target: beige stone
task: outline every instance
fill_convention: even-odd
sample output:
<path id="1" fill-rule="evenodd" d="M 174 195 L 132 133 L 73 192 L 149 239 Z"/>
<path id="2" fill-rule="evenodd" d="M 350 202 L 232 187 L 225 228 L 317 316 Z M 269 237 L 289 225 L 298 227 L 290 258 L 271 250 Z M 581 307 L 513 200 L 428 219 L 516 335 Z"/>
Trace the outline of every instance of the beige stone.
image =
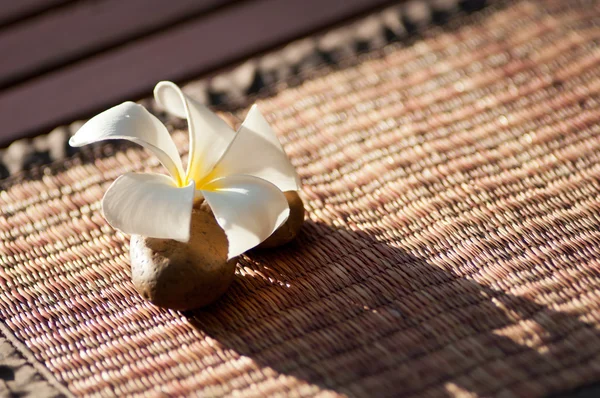
<path id="1" fill-rule="evenodd" d="M 210 213 L 194 209 L 192 215 L 190 242 L 185 243 L 166 239 L 149 238 L 136 235 L 131 237 L 130 250 L 132 280 L 138 292 L 146 299 L 158 306 L 178 310 L 187 310 L 205 306 L 213 302 L 227 290 L 234 278 L 236 259 L 227 261 L 228 242 L 224 233 Z"/>
<path id="2" fill-rule="evenodd" d="M 290 214 L 288 220 L 267 239 L 256 247 L 263 249 L 264 248 L 272 248 L 281 246 L 290 242 L 296 237 L 302 226 L 304 221 L 305 213 L 303 202 L 299 195 L 296 191 L 287 191 L 289 192 L 284 192 L 290 208 Z"/>
<path id="3" fill-rule="evenodd" d="M 278 247 L 290 242 L 297 236 L 303 224 L 305 216 L 305 210 L 303 202 L 297 191 L 288 191 L 284 193 L 290 208 L 290 214 L 287 221 L 268 238 L 256 247 L 260 249 L 265 249 Z M 200 210 L 207 213 L 212 214 L 212 211 L 207 203 L 203 200 L 195 203 L 195 209 Z"/>

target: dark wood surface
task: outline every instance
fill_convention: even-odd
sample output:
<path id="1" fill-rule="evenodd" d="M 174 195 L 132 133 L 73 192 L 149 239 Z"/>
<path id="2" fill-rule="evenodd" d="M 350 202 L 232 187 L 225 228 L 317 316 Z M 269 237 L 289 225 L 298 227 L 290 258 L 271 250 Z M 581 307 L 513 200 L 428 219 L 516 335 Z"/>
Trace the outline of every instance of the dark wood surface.
<path id="1" fill-rule="evenodd" d="M 15 84 L 39 74 L 74 62 L 91 55 L 167 28 L 171 25 L 229 3 L 234 0 L 179 0 L 175 1 L 153 0 L 107 0 L 99 2 L 87 2 L 75 3 L 70 7 L 58 8 L 8 28 L 0 36 L 0 50 L 3 60 L 0 64 L 0 88 Z"/>
<path id="2" fill-rule="evenodd" d="M 22 8 L 4 9 L 5 19 L 28 10 L 32 16 L 0 28 L 0 52 L 3 60 L 0 64 L 0 148 L 17 139 L 43 133 L 60 124 L 87 117 L 124 100 L 140 98 L 151 93 L 154 84 L 161 80 L 173 80 L 179 82 L 206 74 L 258 53 L 393 2 L 388 0 L 123 0 L 41 1 L 28 0 L 22 3 Z M 39 6 L 36 14 L 34 4 Z"/>
<path id="3" fill-rule="evenodd" d="M 37 14 L 43 13 L 54 7 L 60 6 L 73 1 L 74 0 L 3 0 L 0 5 L 0 27 L 17 22 Z"/>

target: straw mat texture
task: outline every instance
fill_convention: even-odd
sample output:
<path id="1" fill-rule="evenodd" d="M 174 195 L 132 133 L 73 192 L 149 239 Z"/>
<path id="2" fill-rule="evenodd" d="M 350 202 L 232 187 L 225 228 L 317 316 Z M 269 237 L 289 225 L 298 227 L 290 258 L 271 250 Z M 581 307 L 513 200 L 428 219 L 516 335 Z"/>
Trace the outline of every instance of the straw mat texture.
<path id="1" fill-rule="evenodd" d="M 185 314 L 155 308 L 138 297 L 129 279 L 128 238 L 108 227 L 100 213 L 100 199 L 111 181 L 126 171 L 160 170 L 157 161 L 135 147 L 117 152 L 111 144 L 84 151 L 77 157 L 5 181 L 0 197 L 0 312 L 6 324 L 74 395 L 136 395 L 265 396 L 271 394 L 299 396 L 542 396 L 600 380 L 600 92 L 599 3 L 591 1 L 530 1 L 508 2 L 463 19 L 450 28 L 428 30 L 410 45 L 393 45 L 380 52 L 363 55 L 355 65 L 343 69 L 314 71 L 313 78 L 259 101 L 300 174 L 309 217 L 299 240 L 282 249 L 252 252 L 241 259 L 233 287 L 214 307 Z M 182 130 L 173 133 L 183 151 L 187 140 Z M 230 115 L 239 120 L 246 110 Z"/>

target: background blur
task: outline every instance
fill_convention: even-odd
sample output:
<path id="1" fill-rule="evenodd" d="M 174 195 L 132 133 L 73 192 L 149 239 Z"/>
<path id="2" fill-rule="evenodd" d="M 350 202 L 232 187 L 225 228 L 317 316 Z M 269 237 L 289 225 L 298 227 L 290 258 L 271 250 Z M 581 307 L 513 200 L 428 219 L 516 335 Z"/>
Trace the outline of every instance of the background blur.
<path id="1" fill-rule="evenodd" d="M 284 44 L 289 41 L 395 2 L 387 0 L 64 0 L 3 0 L 0 9 L 0 119 L 2 123 L 0 134 L 0 149 L 16 139 L 49 132 L 55 126 L 92 115 L 126 99 L 138 99 L 149 94 L 156 81 L 169 80 L 180 82 L 209 73 L 261 52 Z"/>

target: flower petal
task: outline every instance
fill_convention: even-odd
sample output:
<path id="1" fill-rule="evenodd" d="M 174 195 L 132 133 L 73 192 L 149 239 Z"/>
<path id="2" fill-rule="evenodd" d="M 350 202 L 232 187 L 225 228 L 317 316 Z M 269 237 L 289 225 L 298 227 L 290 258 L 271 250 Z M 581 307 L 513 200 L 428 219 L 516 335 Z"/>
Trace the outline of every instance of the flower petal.
<path id="1" fill-rule="evenodd" d="M 118 178 L 108 189 L 102 201 L 102 207 L 104 215 L 109 224 L 120 231 L 130 234 L 137 234 L 149 237 L 178 240 L 184 242 L 189 241 L 191 216 L 195 191 L 195 185 L 193 181 L 185 187 L 179 189 L 168 176 L 156 174 L 134 173 L 127 173 Z"/>
<path id="2" fill-rule="evenodd" d="M 289 215 L 289 209 L 287 201 L 282 192 L 274 185 L 257 177 L 236 175 L 227 177 L 210 182 L 203 187 L 202 193 L 210 206 L 218 223 L 224 230 L 229 242 L 228 255 L 230 259 L 241 254 L 263 242 L 280 226 L 286 221 Z"/>
<path id="3" fill-rule="evenodd" d="M 214 169 L 212 176 L 222 177 L 241 174 L 255 176 L 268 181 L 277 186 L 282 191 L 294 191 L 300 189 L 300 183 L 295 170 L 273 130 L 254 104 L 250 110 L 245 120 L 236 135 L 232 143 Z"/>
<path id="4" fill-rule="evenodd" d="M 123 139 L 131 141 L 143 146 L 153 152 L 177 182 L 182 184 L 183 168 L 178 151 L 165 126 L 142 106 L 132 102 L 125 102 L 101 113 L 86 122 L 69 141 L 70 146 L 79 147 L 103 140 L 116 139 Z"/>
<path id="5" fill-rule="evenodd" d="M 176 116 L 187 119 L 188 123 L 190 142 L 190 151 L 186 177 L 199 182 L 208 174 L 234 138 L 235 133 L 224 120 L 220 118 L 203 105 L 184 94 L 178 86 L 171 82 L 158 82 L 154 90 L 155 100 L 168 112 Z"/>

